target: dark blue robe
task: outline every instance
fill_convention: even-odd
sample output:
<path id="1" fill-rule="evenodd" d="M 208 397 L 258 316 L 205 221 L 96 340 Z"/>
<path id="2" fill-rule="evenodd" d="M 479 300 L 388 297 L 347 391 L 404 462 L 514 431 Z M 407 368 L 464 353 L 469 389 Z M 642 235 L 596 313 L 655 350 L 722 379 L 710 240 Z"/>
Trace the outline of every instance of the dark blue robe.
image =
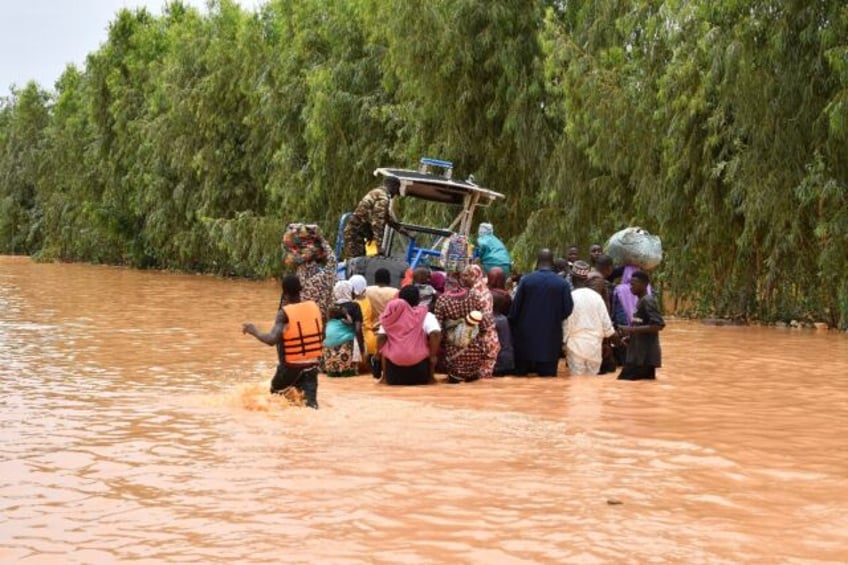
<path id="1" fill-rule="evenodd" d="M 559 359 L 562 346 L 562 323 L 573 311 L 573 303 L 568 283 L 549 268 L 542 268 L 522 278 L 516 291 L 509 315 L 513 335 L 514 351 L 516 361 L 521 360 L 536 363 L 546 363 L 555 362 Z"/>

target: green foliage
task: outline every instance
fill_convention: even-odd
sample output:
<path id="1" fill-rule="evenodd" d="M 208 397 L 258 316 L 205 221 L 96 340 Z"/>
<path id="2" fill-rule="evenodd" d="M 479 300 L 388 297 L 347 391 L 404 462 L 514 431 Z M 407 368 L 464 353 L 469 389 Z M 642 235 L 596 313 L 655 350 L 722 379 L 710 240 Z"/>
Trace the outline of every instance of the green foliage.
<path id="1" fill-rule="evenodd" d="M 386 165 L 410 166 L 422 155 L 452 159 L 458 175 L 474 174 L 480 183 L 505 193 L 508 200 L 480 213 L 511 246 L 518 264 L 526 270 L 541 245 L 563 252 L 573 242 L 584 250 L 624 226 L 638 224 L 662 236 L 667 256 L 656 278 L 675 305 L 690 313 L 750 318 L 823 320 L 845 328 L 848 321 L 848 161 L 848 6 L 843 2 L 599 0 L 593 2 L 437 0 L 271 0 L 253 13 L 228 0 L 213 0 L 204 14 L 175 0 L 157 17 L 144 10 L 121 10 L 110 25 L 107 41 L 88 57 L 84 70 L 69 66 L 50 93 L 31 83 L 0 101 L 0 252 L 34 254 L 45 259 L 92 261 L 262 277 L 279 272 L 279 234 L 288 221 L 319 221 L 332 239 L 338 217 L 374 185 L 373 168 Z M 450 213 L 443 207 L 402 204 L 404 216 L 418 222 L 444 222 Z"/>
<path id="2" fill-rule="evenodd" d="M 31 253 L 39 248 L 41 243 L 41 209 L 35 204 L 41 173 L 44 167 L 42 136 L 49 120 L 47 94 L 31 81 L 24 89 L 12 92 L 12 96 L 4 101 L 0 107 L 0 192 L 0 250 L 7 253 Z"/>

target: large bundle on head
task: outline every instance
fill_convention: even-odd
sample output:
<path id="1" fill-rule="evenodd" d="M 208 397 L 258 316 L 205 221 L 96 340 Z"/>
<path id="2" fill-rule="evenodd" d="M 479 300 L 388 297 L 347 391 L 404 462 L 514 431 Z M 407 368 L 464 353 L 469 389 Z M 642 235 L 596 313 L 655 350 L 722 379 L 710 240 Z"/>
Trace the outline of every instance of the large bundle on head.
<path id="1" fill-rule="evenodd" d="M 332 249 L 323 237 L 319 226 L 314 224 L 290 223 L 282 235 L 282 258 L 285 269 L 292 272 L 299 266 L 305 263 L 315 263 L 319 265 L 325 265 L 332 257 Z"/>
<path id="2" fill-rule="evenodd" d="M 452 272 L 462 271 L 471 261 L 468 239 L 463 233 L 454 233 L 444 241 L 441 251 L 441 264 L 445 271 Z"/>
<path id="3" fill-rule="evenodd" d="M 658 266 L 662 259 L 662 247 L 660 238 L 639 227 L 628 227 L 614 234 L 607 242 L 605 246 L 605 252 L 618 264 L 625 264 L 636 265 L 645 270 L 651 270 Z"/>

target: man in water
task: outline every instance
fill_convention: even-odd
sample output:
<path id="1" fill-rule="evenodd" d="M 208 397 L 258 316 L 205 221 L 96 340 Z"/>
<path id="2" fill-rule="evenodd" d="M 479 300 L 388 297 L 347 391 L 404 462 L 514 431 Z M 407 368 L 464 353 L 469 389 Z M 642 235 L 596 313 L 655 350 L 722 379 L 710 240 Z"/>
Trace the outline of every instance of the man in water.
<path id="1" fill-rule="evenodd" d="M 576 261 L 572 270 L 572 279 L 575 289 L 572 293 L 574 307 L 572 313 L 563 324 L 563 347 L 570 375 L 598 375 L 602 365 L 604 340 L 613 337 L 615 333 L 606 304 L 601 294 L 589 287 L 592 274 L 591 266 L 583 261 Z M 606 284 L 602 277 L 595 278 Z"/>
<path id="2" fill-rule="evenodd" d="M 509 319 L 512 330 L 515 358 L 515 374 L 521 376 L 533 372 L 541 376 L 556 376 L 562 344 L 562 331 L 563 321 L 572 313 L 573 305 L 570 288 L 567 282 L 553 271 L 553 255 L 550 249 L 542 249 L 537 256 L 537 271 L 522 277 L 515 294 L 510 311 Z"/>
<path id="3" fill-rule="evenodd" d="M 611 283 L 606 279 L 614 272 L 614 268 L 612 257 L 602 254 L 596 258 L 595 267 L 590 273 L 587 286 L 599 294 L 603 299 L 610 317 L 613 315 L 611 296 Z M 616 354 L 623 360 L 623 346 L 618 339 L 613 340 L 608 338 L 603 341 L 603 358 L 599 374 L 604 374 L 614 372 L 616 368 Z"/>
<path id="4" fill-rule="evenodd" d="M 622 370 L 618 376 L 618 380 L 630 380 L 655 379 L 655 369 L 661 367 L 661 352 L 658 334 L 665 326 L 664 320 L 660 312 L 655 298 L 647 293 L 651 278 L 644 271 L 635 271 L 630 277 L 630 290 L 638 299 L 630 326 L 619 327 L 619 330 L 624 333 L 627 344 L 626 359 Z"/>
<path id="5" fill-rule="evenodd" d="M 284 306 L 278 311 L 272 329 L 267 333 L 262 333 L 251 323 L 243 324 L 243 333 L 252 335 L 264 344 L 277 346 L 278 362 L 276 372 L 272 379 L 270 390 L 271 394 L 281 394 L 287 389 L 292 386 L 304 394 L 306 405 L 311 408 L 318 409 L 317 395 L 319 364 L 322 353 L 323 330 L 321 313 L 317 304 L 312 300 L 301 301 L 301 283 L 296 275 L 286 275 L 282 281 Z"/>
<path id="6" fill-rule="evenodd" d="M 603 254 L 603 250 L 600 244 L 592 244 L 589 249 L 590 258 L 590 262 L 591 266 L 597 269 L 597 258 Z"/>
<path id="7" fill-rule="evenodd" d="M 382 186 L 371 190 L 362 199 L 352 213 L 344 229 L 344 252 L 345 258 L 361 257 L 366 255 L 366 242 L 373 240 L 376 244 L 377 248 L 381 249 L 385 228 L 387 223 L 401 233 L 406 233 L 401 227 L 394 215 L 391 206 L 391 199 L 399 194 L 400 188 L 400 181 L 393 177 L 386 177 Z"/>

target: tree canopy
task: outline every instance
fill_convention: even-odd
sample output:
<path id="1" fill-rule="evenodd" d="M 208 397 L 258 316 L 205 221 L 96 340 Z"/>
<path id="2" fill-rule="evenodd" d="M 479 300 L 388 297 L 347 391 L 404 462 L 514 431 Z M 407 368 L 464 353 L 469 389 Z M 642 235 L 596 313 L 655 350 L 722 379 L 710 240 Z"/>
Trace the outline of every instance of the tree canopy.
<path id="1" fill-rule="evenodd" d="M 79 68 L 69 66 L 51 90 L 32 82 L 0 99 L 0 252 L 32 254 L 46 260 L 89 261 L 259 277 L 279 274 L 279 233 L 289 221 L 317 221 L 332 238 L 338 220 L 375 182 L 370 173 L 378 166 L 411 166 L 423 155 L 452 159 L 458 171 L 507 195 L 507 201 L 484 211 L 525 269 L 538 247 L 588 246 L 631 224 L 662 236 L 666 257 L 656 276 L 679 310 L 697 314 L 771 320 L 808 319 L 848 327 L 848 192 L 848 6 L 843 1 L 617 0 L 578 1 L 456 0 L 271 0 L 251 12 L 228 0 L 214 0 L 202 13 L 175 0 L 157 17 L 144 10 L 122 10 L 113 18 L 105 43 Z M 428 207 L 433 219 L 445 211 Z"/>

